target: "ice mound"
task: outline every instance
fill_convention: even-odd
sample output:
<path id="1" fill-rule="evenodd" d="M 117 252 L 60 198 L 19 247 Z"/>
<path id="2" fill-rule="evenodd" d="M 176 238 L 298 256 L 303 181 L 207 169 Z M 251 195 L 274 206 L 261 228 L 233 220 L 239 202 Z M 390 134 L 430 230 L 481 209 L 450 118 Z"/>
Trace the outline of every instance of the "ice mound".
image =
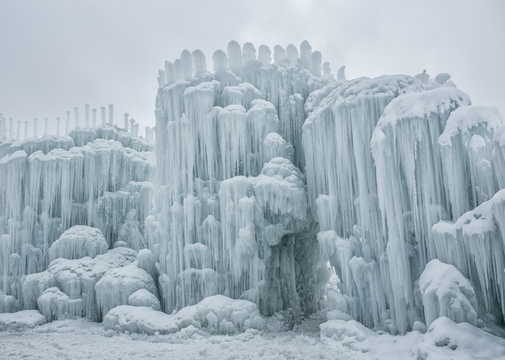
<path id="1" fill-rule="evenodd" d="M 63 299 L 62 302 L 66 302 L 65 295 L 71 299 L 81 299 L 84 303 L 82 315 L 93 320 L 97 320 L 101 319 L 98 312 L 95 291 L 95 285 L 108 270 L 130 264 L 136 259 L 136 252 L 130 249 L 122 247 L 110 250 L 106 253 L 95 257 L 94 259 L 87 257 L 80 259 L 71 260 L 59 258 L 51 262 L 47 270 L 43 272 L 27 275 L 22 284 L 22 294 L 24 308 L 30 309 L 34 309 L 38 303 L 38 299 L 43 296 L 41 304 L 48 307 L 46 313 L 52 318 L 59 318 L 58 314 L 64 315 L 66 312 L 58 312 L 58 306 L 50 303 L 55 303 L 55 299 Z M 44 296 L 44 293 L 47 289 L 56 287 L 64 294 L 61 294 L 53 289 Z M 77 316 L 78 311 L 72 311 L 70 315 Z"/>
<path id="2" fill-rule="evenodd" d="M 440 262 L 436 259 L 428 263 L 420 277 L 419 281 L 419 285 L 423 300 L 424 310 L 427 327 L 439 317 L 446 316 L 456 323 L 467 322 L 477 327 L 477 301 L 475 293 L 470 281 L 463 276 L 454 266 Z"/>
<path id="3" fill-rule="evenodd" d="M 347 342 L 352 341 L 363 342 L 367 337 L 375 335 L 375 333 L 361 324 L 354 320 L 345 321 L 343 320 L 330 320 L 320 325 L 321 337 L 326 337 L 335 339 L 342 342 Z"/>
<path id="4" fill-rule="evenodd" d="M 126 331 L 131 332 L 153 334 L 157 332 L 161 334 L 174 333 L 190 327 L 196 328 L 212 334 L 233 334 L 250 329 L 264 329 L 265 321 L 260 315 L 255 304 L 245 300 L 236 300 L 220 295 L 205 298 L 200 303 L 182 309 L 174 315 L 169 315 L 156 311 L 149 307 L 119 306 L 110 310 L 104 318 L 103 325 L 106 330 Z"/>
<path id="5" fill-rule="evenodd" d="M 0 314 L 0 331 L 15 331 L 24 330 L 38 326 L 43 324 L 46 322 L 46 318 L 36 310 L 24 310 L 19 312 L 11 313 L 4 313 Z"/>
<path id="6" fill-rule="evenodd" d="M 161 307 L 160 302 L 156 296 L 152 293 L 146 289 L 139 289 L 129 296 L 128 299 L 127 304 L 131 306 L 144 307 L 151 307 L 157 311 L 161 311 Z"/>
<path id="7" fill-rule="evenodd" d="M 139 289 L 146 289 L 154 295 L 158 293 L 157 288 L 151 275 L 144 270 L 138 267 L 136 262 L 126 266 L 109 270 L 103 276 L 95 285 L 97 304 L 98 309 L 102 315 L 108 314 L 109 310 L 117 306 L 128 304 L 129 297 Z"/>
<path id="8" fill-rule="evenodd" d="M 98 255 L 106 253 L 108 249 L 108 245 L 102 233 L 99 229 L 86 226 L 73 226 L 62 234 L 51 246 L 48 251 L 49 253 L 49 261 L 51 262 L 57 258 L 74 259 L 79 259 L 88 256 L 92 258 L 96 257 Z"/>

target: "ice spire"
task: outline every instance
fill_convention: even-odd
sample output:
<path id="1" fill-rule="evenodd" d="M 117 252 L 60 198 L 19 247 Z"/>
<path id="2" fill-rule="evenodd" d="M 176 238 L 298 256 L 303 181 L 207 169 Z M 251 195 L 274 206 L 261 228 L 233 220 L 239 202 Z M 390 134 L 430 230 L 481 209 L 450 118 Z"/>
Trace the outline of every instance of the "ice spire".
<path id="1" fill-rule="evenodd" d="M 194 65 L 194 73 L 195 77 L 197 77 L 203 73 L 206 72 L 206 61 L 204 53 L 201 50 L 198 49 L 194 50 L 192 54 Z"/>
<path id="2" fill-rule="evenodd" d="M 246 42 L 243 46 L 243 62 L 244 66 L 248 65 L 256 60 L 256 50 L 253 44 L 249 42 Z"/>
<path id="3" fill-rule="evenodd" d="M 175 76 L 175 80 L 183 79 L 183 74 L 182 63 L 181 59 L 176 59 L 174 62 Z"/>
<path id="4" fill-rule="evenodd" d="M 130 114 L 126 113 L 124 115 L 124 129 L 127 133 L 128 132 L 129 124 L 129 115 Z"/>
<path id="5" fill-rule="evenodd" d="M 326 75 L 331 73 L 331 69 L 330 64 L 329 62 L 324 62 L 323 65 L 323 74 Z"/>
<path id="6" fill-rule="evenodd" d="M 97 115 L 97 110 L 98 109 L 94 108 L 92 110 L 92 127 L 94 128 L 96 127 Z"/>
<path id="7" fill-rule="evenodd" d="M 24 131 L 24 139 L 27 139 L 28 137 L 28 130 L 29 122 L 26 120 L 25 119 L 24 126 L 25 124 Z"/>
<path id="8" fill-rule="evenodd" d="M 228 64 L 228 61 L 226 53 L 222 50 L 221 51 L 220 49 L 215 51 L 212 58 L 213 60 L 213 66 L 214 74 L 217 74 L 216 75 L 220 73 L 227 68 Z"/>
<path id="9" fill-rule="evenodd" d="M 58 117 L 55 119 L 57 120 L 56 133 L 56 134 L 59 139 L 60 135 L 60 131 L 61 119 L 62 118 Z"/>
<path id="10" fill-rule="evenodd" d="M 102 126 L 106 126 L 106 108 L 107 107 L 103 106 L 100 108 L 101 112 L 101 124 Z"/>
<path id="11" fill-rule="evenodd" d="M 165 72 L 166 80 L 168 84 L 173 84 L 176 80 L 176 76 L 175 67 L 173 63 L 169 61 L 165 61 Z"/>
<path id="12" fill-rule="evenodd" d="M 191 53 L 186 49 L 184 50 L 183 50 L 180 57 L 182 65 L 182 71 L 184 80 L 189 81 L 192 79 L 193 59 Z"/>
<path id="13" fill-rule="evenodd" d="M 65 135 L 69 135 L 68 134 L 70 130 L 71 113 L 71 111 L 66 111 L 66 120 Z"/>
<path id="14" fill-rule="evenodd" d="M 311 70 L 311 64 L 312 48 L 308 41 L 305 40 L 301 43 L 300 48 L 300 65 L 304 68 Z"/>
<path id="15" fill-rule="evenodd" d="M 75 125 L 75 129 L 79 129 L 80 128 L 79 117 L 79 112 L 78 107 L 74 107 L 74 111 Z"/>
<path id="16" fill-rule="evenodd" d="M 90 127 L 90 106 L 89 104 L 85 104 L 85 125 L 86 127 Z"/>
<path id="17" fill-rule="evenodd" d="M 258 51 L 258 60 L 264 65 L 269 65 L 271 62 L 271 52 L 268 46 L 264 45 L 260 45 Z"/>
<path id="18" fill-rule="evenodd" d="M 346 66 L 344 65 L 340 67 L 337 73 L 337 80 L 346 80 L 345 74 L 345 70 Z"/>
<path id="19" fill-rule="evenodd" d="M 45 121 L 44 132 L 44 136 L 48 135 L 49 117 L 48 119 L 46 116 Z"/>
<path id="20" fill-rule="evenodd" d="M 241 69 L 242 65 L 242 54 L 240 46 L 237 42 L 232 40 L 233 41 L 230 41 L 227 47 L 228 58 L 229 68 L 236 74 L 234 75 L 240 76 Z"/>
<path id="21" fill-rule="evenodd" d="M 298 60 L 298 51 L 294 44 L 289 44 L 286 48 L 287 58 L 290 62 L 294 62 Z"/>
<path id="22" fill-rule="evenodd" d="M 21 131 L 21 122 L 19 119 L 17 122 L 16 140 L 19 140 L 20 139 Z"/>
<path id="23" fill-rule="evenodd" d="M 114 122 L 113 124 L 114 112 L 114 107 L 111 103 L 109 106 L 108 120 L 109 122 L 110 127 L 111 126 L 113 126 Z"/>
<path id="24" fill-rule="evenodd" d="M 132 136 L 133 137 L 134 137 L 135 123 L 135 121 L 132 117 L 130 120 L 130 132 Z M 126 122 L 126 119 L 125 120 Z"/>
<path id="25" fill-rule="evenodd" d="M 278 45 L 277 44 L 274 48 L 274 62 L 275 64 L 279 64 L 285 60 L 287 59 L 287 57 L 286 52 L 282 46 Z"/>
<path id="26" fill-rule="evenodd" d="M 322 56 L 321 52 L 317 51 L 314 51 L 311 56 L 312 69 L 313 75 L 317 77 L 321 76 L 322 72 L 321 63 L 322 65 Z"/>
<path id="27" fill-rule="evenodd" d="M 38 123 L 38 119 L 36 118 L 34 118 L 33 121 L 33 136 L 34 138 L 37 137 L 38 130 L 37 127 Z"/>
<path id="28" fill-rule="evenodd" d="M 138 135 L 139 131 L 138 132 L 139 128 L 139 124 L 137 122 L 134 127 L 135 131 L 134 135 L 135 137 L 139 137 L 139 133 Z"/>
<path id="29" fill-rule="evenodd" d="M 158 79 L 157 77 L 158 82 L 158 86 L 161 87 L 165 85 L 166 83 L 166 73 L 165 71 L 160 69 L 159 71 L 158 69 Z"/>

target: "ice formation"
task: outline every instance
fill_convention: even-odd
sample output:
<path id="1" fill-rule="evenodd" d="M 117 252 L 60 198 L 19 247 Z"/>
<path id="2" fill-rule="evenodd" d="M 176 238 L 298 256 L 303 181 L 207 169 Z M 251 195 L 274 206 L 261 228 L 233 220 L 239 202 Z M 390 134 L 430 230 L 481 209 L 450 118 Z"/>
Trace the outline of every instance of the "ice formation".
<path id="1" fill-rule="evenodd" d="M 400 334 L 433 327 L 443 316 L 477 325 L 486 319 L 503 325 L 505 312 L 505 122 L 494 107 L 472 105 L 469 96 L 455 87 L 449 74 L 392 75 L 346 80 L 344 65 L 335 79 L 321 53 L 305 41 L 299 46 L 258 46 L 233 42 L 212 55 L 212 73 L 201 50 L 183 50 L 179 59 L 167 61 L 159 72 L 154 127 L 146 127 L 146 140 L 138 138 L 139 124 L 125 113 L 123 130 L 114 125 L 114 107 L 101 108 L 101 126 L 96 126 L 96 110 L 86 106 L 83 128 L 77 107 L 74 112 L 76 129 L 71 128 L 69 111 L 64 136 L 19 139 L 21 127 L 0 117 L 0 312 L 38 308 L 48 320 L 79 316 L 104 321 L 105 328 L 148 333 L 177 331 L 227 333 L 261 327 L 262 317 L 289 310 L 295 321 L 323 307 L 329 265 L 340 279 L 337 287 L 327 289 L 328 323 L 321 328 L 324 335 L 360 338 L 369 331 L 359 325 Z M 233 310 L 221 312 L 218 302 Z"/>

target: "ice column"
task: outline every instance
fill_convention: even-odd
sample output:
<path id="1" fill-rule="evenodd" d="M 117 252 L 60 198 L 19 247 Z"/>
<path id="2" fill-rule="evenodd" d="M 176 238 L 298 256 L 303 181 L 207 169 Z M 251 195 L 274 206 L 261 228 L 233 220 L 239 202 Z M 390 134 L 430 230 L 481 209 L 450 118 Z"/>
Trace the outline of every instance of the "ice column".
<path id="1" fill-rule="evenodd" d="M 280 64 L 287 59 L 287 57 L 286 52 L 282 46 L 278 45 L 277 44 L 274 48 L 274 63 L 278 65 L 279 64 Z"/>
<path id="2" fill-rule="evenodd" d="M 258 60 L 264 65 L 269 65 L 271 62 L 271 52 L 267 45 L 260 45 L 259 49 L 258 50 Z"/>
<path id="3" fill-rule="evenodd" d="M 197 49 L 193 51 L 192 55 L 194 63 L 194 75 L 195 77 L 199 77 L 202 73 L 206 72 L 206 61 L 204 53 L 201 50 Z"/>
<path id="4" fill-rule="evenodd" d="M 212 60 L 213 58 L 213 66 L 214 74 L 218 75 L 219 74 L 224 70 L 226 69 L 228 65 L 228 61 L 227 56 L 225 52 L 221 50 L 216 50 L 213 55 Z"/>
<path id="5" fill-rule="evenodd" d="M 165 74 L 167 82 L 169 85 L 174 83 L 176 80 L 176 78 L 175 67 L 173 63 L 169 61 L 165 61 Z"/>
<path id="6" fill-rule="evenodd" d="M 21 132 L 21 121 L 18 120 L 17 123 L 16 139 L 17 140 L 21 139 L 20 138 Z"/>
<path id="7" fill-rule="evenodd" d="M 135 121 L 132 117 L 132 119 L 130 119 L 130 132 L 133 138 L 134 137 L 135 137 L 134 131 L 135 129 Z M 126 118 L 125 121 L 126 126 L 128 126 L 126 121 L 128 120 Z"/>
<path id="8" fill-rule="evenodd" d="M 311 64 L 312 48 L 308 41 L 305 40 L 301 43 L 300 48 L 300 64 L 303 68 L 311 70 Z"/>
<path id="9" fill-rule="evenodd" d="M 289 44 L 286 48 L 287 58 L 290 62 L 294 62 L 298 60 L 298 51 L 296 47 L 292 44 Z"/>
<path id="10" fill-rule="evenodd" d="M 9 117 L 9 127 L 10 137 L 14 139 L 15 137 L 14 125 L 13 118 L 11 117 Z"/>
<path id="11" fill-rule="evenodd" d="M 163 70 L 158 70 L 158 86 L 161 87 L 166 84 L 166 72 Z"/>
<path id="12" fill-rule="evenodd" d="M 318 77 L 321 76 L 322 70 L 321 68 L 322 58 L 321 52 L 317 51 L 314 51 L 311 56 L 312 71 L 314 76 Z"/>
<path id="13" fill-rule="evenodd" d="M 182 63 L 181 59 L 177 59 L 174 61 L 175 79 L 176 81 L 180 79 L 183 79 L 183 70 Z"/>
<path id="14" fill-rule="evenodd" d="M 45 119 L 44 132 L 44 136 L 48 135 L 48 128 L 49 122 L 49 118 L 46 117 Z"/>
<path id="15" fill-rule="evenodd" d="M 240 75 L 242 64 L 242 54 L 240 46 L 236 41 L 230 41 L 227 47 L 227 48 L 229 67 L 237 76 L 241 76 Z"/>
<path id="16" fill-rule="evenodd" d="M 25 124 L 24 133 L 24 139 L 27 139 L 28 137 L 28 129 L 29 123 L 27 120 L 23 123 Z"/>
<path id="17" fill-rule="evenodd" d="M 34 118 L 33 121 L 33 136 L 34 138 L 37 137 L 38 130 L 37 127 L 38 123 L 38 119 L 36 118 Z"/>

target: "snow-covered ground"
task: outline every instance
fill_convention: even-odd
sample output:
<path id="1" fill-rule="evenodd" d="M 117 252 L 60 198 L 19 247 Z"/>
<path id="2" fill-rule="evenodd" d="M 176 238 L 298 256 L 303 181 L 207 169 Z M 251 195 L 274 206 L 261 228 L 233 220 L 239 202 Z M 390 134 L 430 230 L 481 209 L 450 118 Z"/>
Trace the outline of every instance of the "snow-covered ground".
<path id="1" fill-rule="evenodd" d="M 379 335 L 353 321 L 347 322 L 336 320 L 328 322 L 321 333 L 319 325 L 326 320 L 323 313 L 318 313 L 286 332 L 281 315 L 267 319 L 267 329 L 263 331 L 250 329 L 241 334 L 232 336 L 214 336 L 203 333 L 180 332 L 168 335 L 150 335 L 119 333 L 111 330 L 104 330 L 101 324 L 82 319 L 76 320 L 59 320 L 20 332 L 12 331 L 0 331 L 0 359 L 133 359 L 342 359 L 399 359 L 490 359 L 501 360 L 505 359 L 505 339 L 491 335 L 468 324 L 455 324 L 447 318 L 439 318 L 425 335 L 415 330 L 405 336 Z"/>

